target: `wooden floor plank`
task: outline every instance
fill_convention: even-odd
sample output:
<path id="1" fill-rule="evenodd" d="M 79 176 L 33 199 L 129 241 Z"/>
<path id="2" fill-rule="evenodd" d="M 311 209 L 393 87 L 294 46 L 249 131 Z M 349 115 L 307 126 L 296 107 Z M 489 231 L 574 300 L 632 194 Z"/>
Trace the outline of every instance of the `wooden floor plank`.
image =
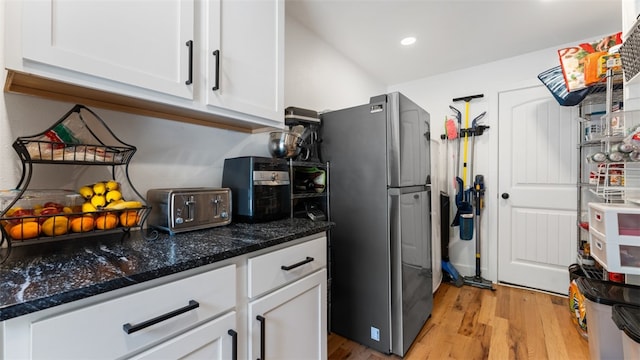
<path id="1" fill-rule="evenodd" d="M 529 291 L 512 288 L 508 288 L 509 303 L 508 316 L 504 318 L 508 320 L 510 341 L 514 353 L 517 359 L 529 359 L 529 345 L 526 334 L 527 330 L 525 320 L 525 313 L 536 310 L 530 307 L 532 302 L 530 298 L 530 293 Z"/>
<path id="2" fill-rule="evenodd" d="M 527 359 L 533 359 L 548 358 L 546 342 L 545 344 L 546 337 L 543 320 L 549 316 L 549 314 L 538 307 L 539 304 L 536 301 L 537 297 L 535 292 L 531 291 L 522 292 L 523 296 L 520 306 L 523 314 L 524 323 L 522 324 L 526 339 L 527 347 Z M 548 296 L 542 294 L 543 298 L 548 300 Z"/>
<path id="3" fill-rule="evenodd" d="M 444 359 L 477 360 L 492 359 L 533 359 L 537 360 L 554 359 L 589 359 L 588 343 L 576 329 L 571 317 L 566 298 L 545 293 L 498 285 L 494 291 L 466 286 L 459 288 L 449 284 L 442 284 L 434 295 L 434 305 L 432 313 L 404 358 L 409 360 Z M 376 360 L 389 359 L 400 360 L 399 356 L 383 354 L 335 334 L 329 334 L 328 343 L 328 358 L 334 360 Z"/>
<path id="4" fill-rule="evenodd" d="M 500 317 L 496 317 L 494 324 L 493 331 L 491 335 L 490 349 L 489 350 L 488 359 L 494 359 L 498 360 L 515 359 L 514 346 L 510 335 L 509 322 L 507 319 Z"/>
<path id="5" fill-rule="evenodd" d="M 537 307 L 540 313 L 544 331 L 544 340 L 548 359 L 569 359 L 569 353 L 562 338 L 562 332 L 560 328 L 560 324 L 555 316 L 548 316 L 548 314 L 555 314 L 554 306 L 549 297 L 542 294 L 537 294 L 535 298 Z"/>
<path id="6" fill-rule="evenodd" d="M 478 322 L 491 326 L 493 325 L 493 319 L 495 318 L 497 299 L 496 291 L 485 291 L 481 292 L 482 296 L 481 301 L 482 302 L 478 317 Z"/>
<path id="7" fill-rule="evenodd" d="M 581 333 L 578 329 L 578 325 L 573 322 L 574 315 L 569 308 L 568 299 L 557 297 L 557 299 L 563 300 L 559 303 L 554 301 L 554 308 L 553 310 L 560 329 L 560 337 L 564 343 L 564 348 L 567 349 L 569 358 L 577 360 L 585 359 L 586 360 L 590 358 L 587 339 Z M 551 299 L 555 300 L 555 297 Z"/>

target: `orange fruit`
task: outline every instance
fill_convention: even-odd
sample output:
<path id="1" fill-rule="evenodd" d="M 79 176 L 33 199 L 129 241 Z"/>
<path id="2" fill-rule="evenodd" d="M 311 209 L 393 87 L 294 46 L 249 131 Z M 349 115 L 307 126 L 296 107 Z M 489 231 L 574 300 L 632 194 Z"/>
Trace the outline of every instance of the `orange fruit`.
<path id="1" fill-rule="evenodd" d="M 37 237 L 39 234 L 41 229 L 38 222 L 28 221 L 30 222 L 25 222 L 13 225 L 9 229 L 9 235 L 14 239 L 29 239 Z"/>
<path id="2" fill-rule="evenodd" d="M 13 225 L 13 224 L 9 223 L 11 222 L 5 221 L 1 221 L 2 225 L 6 234 L 10 234 L 10 230 Z"/>
<path id="3" fill-rule="evenodd" d="M 125 211 L 120 214 L 119 218 L 120 220 L 120 224 L 125 227 L 129 227 L 136 226 L 139 220 L 138 216 L 137 211 Z"/>
<path id="4" fill-rule="evenodd" d="M 118 217 L 114 214 L 109 213 L 100 216 L 95 219 L 95 228 L 102 230 L 106 230 L 115 228 L 118 224 Z"/>
<path id="5" fill-rule="evenodd" d="M 57 236 L 65 234 L 69 231 L 70 225 L 69 219 L 65 216 L 53 216 L 46 219 L 42 225 L 42 231 L 45 235 L 50 236 Z"/>
<path id="6" fill-rule="evenodd" d="M 94 229 L 94 218 L 91 216 L 82 216 L 71 219 L 70 224 L 71 230 L 74 232 L 85 232 L 90 231 Z"/>

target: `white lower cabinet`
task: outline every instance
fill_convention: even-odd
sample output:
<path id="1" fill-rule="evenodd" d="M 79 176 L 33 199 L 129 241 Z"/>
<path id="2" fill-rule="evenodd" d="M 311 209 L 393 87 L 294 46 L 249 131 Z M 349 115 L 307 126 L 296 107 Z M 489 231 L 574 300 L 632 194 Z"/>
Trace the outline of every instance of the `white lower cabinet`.
<path id="1" fill-rule="evenodd" d="M 179 359 L 237 359 L 237 344 L 238 339 L 236 330 L 236 312 L 232 312 L 222 317 L 209 322 L 168 341 L 152 349 L 130 359 L 133 360 Z"/>
<path id="2" fill-rule="evenodd" d="M 248 262 L 248 293 L 250 298 L 248 305 L 249 359 L 290 359 L 295 360 L 304 359 L 327 359 L 327 272 L 326 268 L 327 238 L 323 236 L 302 243 L 250 258 Z"/>
<path id="3" fill-rule="evenodd" d="M 303 360 L 327 358 L 327 304 L 326 233 L 322 233 L 226 260 L 215 268 L 216 264 L 169 277 L 43 310 L 0 322 L 0 360 L 45 359 L 253 359 Z"/>
<path id="4" fill-rule="evenodd" d="M 271 293 L 249 304 L 249 335 L 250 359 L 290 359 L 294 360 L 309 359 L 327 359 L 327 325 L 326 321 L 327 301 L 326 281 L 327 277 L 326 268 Z"/>
<path id="5" fill-rule="evenodd" d="M 213 319 L 234 309 L 236 305 L 236 265 L 229 265 L 221 268 L 202 273 L 113 299 L 69 310 L 69 307 L 78 305 L 73 303 L 5 321 L 3 325 L 3 340 L 2 359 L 110 359 L 126 357 L 160 344 L 170 341 L 201 324 Z M 215 341 L 220 337 L 215 334 L 208 334 L 212 336 L 208 341 Z"/>

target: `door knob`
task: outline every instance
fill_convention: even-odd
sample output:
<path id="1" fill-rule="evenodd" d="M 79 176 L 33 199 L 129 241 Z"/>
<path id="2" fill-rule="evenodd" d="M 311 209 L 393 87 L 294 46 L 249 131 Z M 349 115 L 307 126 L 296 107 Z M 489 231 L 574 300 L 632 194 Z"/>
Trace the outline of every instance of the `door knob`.
<path id="1" fill-rule="evenodd" d="M 502 193 L 501 196 L 503 199 L 508 199 L 509 197 L 509 193 Z"/>

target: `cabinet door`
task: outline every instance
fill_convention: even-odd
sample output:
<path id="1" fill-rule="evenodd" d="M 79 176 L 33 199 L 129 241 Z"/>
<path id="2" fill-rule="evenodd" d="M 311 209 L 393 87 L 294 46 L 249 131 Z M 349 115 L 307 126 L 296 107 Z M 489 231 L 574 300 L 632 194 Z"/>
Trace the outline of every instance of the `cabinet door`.
<path id="1" fill-rule="evenodd" d="M 208 16 L 206 26 L 209 46 L 206 52 L 207 86 L 205 90 L 207 104 L 282 122 L 283 114 L 284 45 L 284 0 L 253 0 L 243 1 L 221 0 L 206 2 Z"/>
<path id="2" fill-rule="evenodd" d="M 232 312 L 222 317 L 209 322 L 183 334 L 132 358 L 132 360 L 175 359 L 229 359 L 236 358 L 237 347 L 236 318 L 236 313 Z"/>
<path id="3" fill-rule="evenodd" d="M 103 358 L 117 358 L 140 351 L 165 340 L 174 338 L 197 325 L 213 319 L 217 316 L 233 310 L 236 305 L 236 265 L 228 265 L 221 268 L 199 274 L 89 306 L 32 321 L 29 325 L 31 357 L 35 359 L 57 358 L 62 359 L 87 359 L 98 353 Z M 18 318 L 14 324 L 18 327 L 30 320 L 22 321 Z"/>
<path id="4" fill-rule="evenodd" d="M 326 268 L 265 296 L 249 304 L 249 353 L 251 359 L 327 359 L 327 335 L 326 314 L 327 304 L 326 281 Z"/>
<path id="5" fill-rule="evenodd" d="M 122 1 L 66 1 L 40 0 L 23 2 L 23 61 L 37 67 L 43 65 L 55 67 L 185 98 L 192 99 L 192 85 L 187 84 L 189 77 L 191 61 L 188 41 L 193 40 L 194 28 L 194 0 L 146 1 L 142 0 Z"/>

